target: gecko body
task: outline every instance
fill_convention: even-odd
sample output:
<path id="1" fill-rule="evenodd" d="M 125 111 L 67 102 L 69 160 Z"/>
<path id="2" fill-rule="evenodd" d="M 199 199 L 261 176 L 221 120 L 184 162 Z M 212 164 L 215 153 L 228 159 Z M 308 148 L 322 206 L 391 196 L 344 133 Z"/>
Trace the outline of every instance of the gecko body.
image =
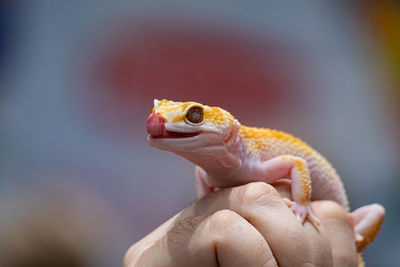
<path id="1" fill-rule="evenodd" d="M 154 108 L 147 121 L 146 128 L 149 135 L 148 140 L 151 145 L 159 149 L 172 152 L 185 158 L 196 165 L 196 178 L 202 186 L 200 196 L 210 192 L 217 188 L 236 186 L 251 182 L 260 181 L 271 183 L 284 178 L 289 178 L 291 182 L 291 192 L 293 201 L 285 199 L 288 205 L 302 223 L 307 219 L 315 225 L 319 225 L 319 219 L 313 215 L 310 204 L 310 200 L 331 200 L 340 204 L 344 209 L 349 210 L 348 200 L 340 177 L 330 163 L 319 153 L 300 139 L 287 133 L 271 129 L 242 126 L 228 111 L 217 107 L 212 107 L 195 102 L 176 102 L 163 99 L 154 101 Z M 363 234 L 374 232 L 372 228 L 379 228 L 383 218 L 382 212 L 371 209 L 366 213 L 376 215 L 373 220 L 363 221 Z M 359 217 L 360 222 L 367 216 Z"/>

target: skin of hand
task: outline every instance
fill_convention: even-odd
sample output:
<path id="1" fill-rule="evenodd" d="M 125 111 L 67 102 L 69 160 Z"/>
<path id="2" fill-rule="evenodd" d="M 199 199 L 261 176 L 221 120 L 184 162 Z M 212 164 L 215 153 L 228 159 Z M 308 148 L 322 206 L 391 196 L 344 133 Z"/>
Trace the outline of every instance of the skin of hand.
<path id="1" fill-rule="evenodd" d="M 125 256 L 124 267 L 143 266 L 318 266 L 357 266 L 357 255 L 351 221 L 345 211 L 337 203 L 330 201 L 312 201 L 312 208 L 322 223 L 317 227 L 306 221 L 303 226 L 283 201 L 282 197 L 290 198 L 290 184 L 283 182 L 277 182 L 274 186 L 261 182 L 255 182 L 236 187 L 223 189 L 217 192 L 211 193 L 195 202 L 164 223 L 148 235 L 130 247 Z"/>

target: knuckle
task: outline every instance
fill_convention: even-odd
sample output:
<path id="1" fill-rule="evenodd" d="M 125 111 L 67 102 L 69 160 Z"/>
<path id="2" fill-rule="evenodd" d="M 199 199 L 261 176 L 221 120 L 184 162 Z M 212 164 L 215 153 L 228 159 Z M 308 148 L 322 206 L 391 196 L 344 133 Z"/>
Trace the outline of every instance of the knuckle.
<path id="1" fill-rule="evenodd" d="M 332 212 L 333 213 L 344 213 L 344 211 L 342 207 L 337 203 L 333 201 L 323 201 L 322 203 L 322 207 L 321 209 Z"/>
<path id="2" fill-rule="evenodd" d="M 217 231 L 226 229 L 227 228 L 239 222 L 244 220 L 240 215 L 235 212 L 231 210 L 225 209 L 216 212 L 211 215 L 209 219 L 210 223 L 210 228 Z"/>
<path id="3" fill-rule="evenodd" d="M 316 207 L 318 211 L 319 216 L 325 217 L 328 218 L 335 218 L 341 220 L 346 220 L 347 218 L 347 214 L 344 208 L 342 207 L 337 203 L 333 201 L 328 201 L 324 200 L 326 201 L 316 201 L 314 204 Z"/>
<path id="4" fill-rule="evenodd" d="M 256 202 L 257 202 L 261 199 L 264 199 L 274 197 L 279 197 L 279 194 L 273 186 L 269 184 L 262 182 L 255 182 L 244 185 L 240 188 L 239 193 L 239 197 L 244 203 L 249 204 Z"/>

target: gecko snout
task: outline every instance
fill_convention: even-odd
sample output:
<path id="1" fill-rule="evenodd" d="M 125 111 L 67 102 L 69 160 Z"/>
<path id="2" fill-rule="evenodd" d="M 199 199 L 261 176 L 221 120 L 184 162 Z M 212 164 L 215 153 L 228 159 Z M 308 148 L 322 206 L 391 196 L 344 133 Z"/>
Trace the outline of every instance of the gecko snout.
<path id="1" fill-rule="evenodd" d="M 151 137 L 158 137 L 164 135 L 165 131 L 165 120 L 160 113 L 151 113 L 146 122 L 146 129 L 148 133 L 149 133 Z"/>

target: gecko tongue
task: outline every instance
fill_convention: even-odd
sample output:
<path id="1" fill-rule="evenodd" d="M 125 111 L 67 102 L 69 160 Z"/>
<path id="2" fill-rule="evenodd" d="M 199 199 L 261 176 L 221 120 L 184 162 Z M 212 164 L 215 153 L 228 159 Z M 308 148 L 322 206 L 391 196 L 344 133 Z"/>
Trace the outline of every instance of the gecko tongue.
<path id="1" fill-rule="evenodd" d="M 146 124 L 146 129 L 148 133 L 149 133 L 151 137 L 159 137 L 164 135 L 165 133 L 165 121 L 161 114 L 157 113 L 152 113 L 148 118 Z"/>

